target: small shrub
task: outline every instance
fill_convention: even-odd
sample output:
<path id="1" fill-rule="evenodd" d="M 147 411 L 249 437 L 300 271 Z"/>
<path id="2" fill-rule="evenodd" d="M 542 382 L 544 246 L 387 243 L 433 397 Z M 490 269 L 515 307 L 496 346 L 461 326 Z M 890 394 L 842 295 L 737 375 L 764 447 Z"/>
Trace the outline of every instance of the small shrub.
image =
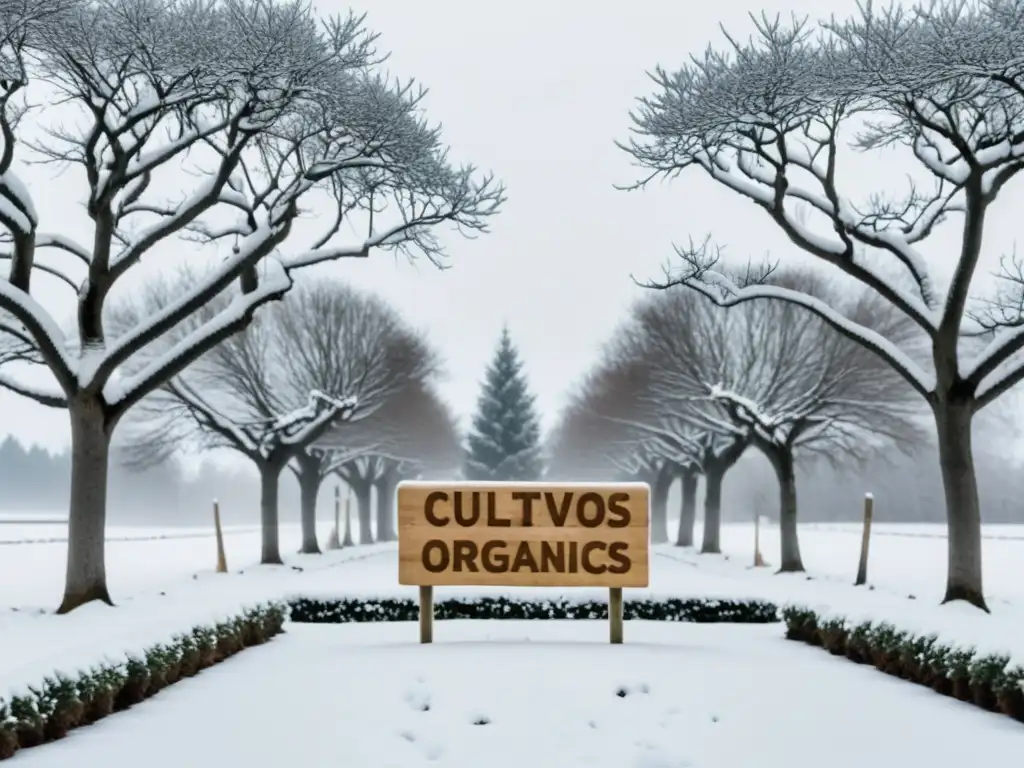
<path id="1" fill-rule="evenodd" d="M 145 652 L 145 661 L 149 676 L 149 684 L 146 691 L 146 696 L 153 696 L 169 684 L 168 675 L 168 668 L 169 650 L 166 646 L 158 644 Z"/>
<path id="2" fill-rule="evenodd" d="M 249 647 L 263 643 L 263 638 L 262 629 L 259 625 L 255 610 L 249 610 L 243 616 L 238 619 L 241 633 L 243 647 Z"/>
<path id="3" fill-rule="evenodd" d="M 14 756 L 19 747 L 18 738 L 16 730 L 16 726 L 17 722 L 11 714 L 8 704 L 2 699 L 0 699 L 0 761 Z"/>
<path id="4" fill-rule="evenodd" d="M 946 675 L 952 683 L 952 695 L 960 701 L 972 701 L 972 695 L 970 684 L 970 666 L 976 651 L 972 648 L 968 649 L 955 648 L 949 653 L 946 664 L 947 668 Z"/>
<path id="5" fill-rule="evenodd" d="M 163 647 L 163 656 L 165 687 L 173 684 L 182 679 L 182 652 L 177 643 L 172 641 L 172 642 Z"/>
<path id="6" fill-rule="evenodd" d="M 113 712 L 116 700 L 126 680 L 126 675 L 121 667 L 114 665 L 104 665 L 82 674 L 77 683 L 79 697 L 83 705 L 82 724 L 90 724 L 107 716 Z"/>
<path id="7" fill-rule="evenodd" d="M 881 671 L 897 675 L 899 668 L 899 650 L 901 643 L 907 638 L 907 633 L 899 630 L 891 624 L 883 622 L 875 626 L 871 634 L 872 664 Z"/>
<path id="8" fill-rule="evenodd" d="M 217 646 L 217 633 L 215 628 L 209 627 L 196 627 L 192 633 L 196 648 L 198 649 L 199 657 L 198 670 L 205 669 L 213 665 L 218 661 Z"/>
<path id="9" fill-rule="evenodd" d="M 846 640 L 849 633 L 847 628 L 845 619 L 841 618 L 833 618 L 821 622 L 818 629 L 818 633 L 820 640 L 820 645 L 834 655 L 844 655 L 846 652 Z"/>
<path id="10" fill-rule="evenodd" d="M 781 613 L 786 626 L 786 638 L 803 642 L 810 642 L 813 636 L 817 631 L 816 614 L 810 610 L 794 606 L 786 606 Z"/>
<path id="11" fill-rule="evenodd" d="M 7 703 L 0 699 L 0 760 L 11 757 L 19 750 L 62 738 L 73 728 L 95 722 L 115 711 L 127 709 L 183 677 L 194 675 L 201 669 L 240 650 L 244 634 L 258 643 L 281 633 L 288 608 L 280 603 L 269 603 L 212 627 L 195 627 L 191 631 L 172 637 L 169 643 L 156 645 L 146 650 L 142 657 L 130 656 L 121 664 L 102 664 L 71 678 L 61 673 L 45 678 L 38 687 L 28 687 L 28 694 L 15 696 Z"/>
<path id="12" fill-rule="evenodd" d="M 968 669 L 968 679 L 972 700 L 976 705 L 994 712 L 997 707 L 996 694 L 993 687 L 994 681 L 1003 671 L 1010 659 L 1009 654 L 990 654 L 974 658 Z"/>
<path id="13" fill-rule="evenodd" d="M 995 675 L 992 685 L 999 711 L 1024 723 L 1024 666 L 1014 665 L 1013 667 L 1005 668 Z"/>
<path id="14" fill-rule="evenodd" d="M 981 655 L 973 648 L 963 648 L 940 642 L 936 635 L 917 636 L 901 630 L 889 623 L 864 622 L 851 628 L 846 621 L 836 617 L 821 620 L 817 613 L 799 606 L 787 606 L 782 612 L 787 627 L 786 638 L 824 646 L 832 653 L 842 653 L 855 662 L 869 661 L 880 670 L 929 687 L 941 694 L 949 695 L 992 711 L 999 711 L 1024 723 L 1024 665 L 1008 666 L 1011 657 L 1003 653 Z M 807 627 L 817 627 L 812 634 Z"/>
<path id="15" fill-rule="evenodd" d="M 47 741 L 57 740 L 65 737 L 69 731 L 80 724 L 85 710 L 84 706 L 78 695 L 78 689 L 75 681 L 59 673 L 53 678 L 46 678 L 37 694 L 37 709 L 44 714 L 44 736 Z"/>
<path id="16" fill-rule="evenodd" d="M 850 630 L 846 640 L 845 654 L 852 661 L 863 664 L 871 662 L 871 653 L 870 638 L 875 626 L 870 622 L 864 622 L 857 625 Z"/>
<path id="17" fill-rule="evenodd" d="M 154 679 L 150 663 L 150 656 L 147 652 L 145 661 L 131 655 L 124 666 L 124 682 L 120 690 L 115 697 L 115 711 L 120 711 L 128 708 L 142 701 L 150 694 L 150 690 L 154 683 Z M 158 690 L 163 679 L 161 675 L 155 684 Z"/>
<path id="18" fill-rule="evenodd" d="M 534 600 L 504 597 L 448 598 L 435 603 L 435 618 L 439 620 L 462 619 L 514 619 L 523 620 L 608 619 L 608 604 L 603 601 L 572 602 L 563 599 Z M 766 601 L 689 598 L 685 599 L 650 599 L 625 601 L 623 608 L 624 619 L 709 623 L 724 622 L 747 623 L 773 623 L 779 621 L 779 612 L 775 605 Z M 418 601 L 402 598 L 361 599 L 356 598 L 316 599 L 297 597 L 290 602 L 290 619 L 297 623 L 330 623 L 404 621 L 415 621 L 419 617 Z"/>
<path id="19" fill-rule="evenodd" d="M 175 637 L 173 647 L 179 660 L 179 678 L 193 677 L 200 669 L 200 649 L 195 637 L 190 633 Z"/>
<path id="20" fill-rule="evenodd" d="M 43 743 L 45 739 L 43 718 L 36 705 L 35 697 L 23 695 L 12 696 L 10 704 L 10 714 L 20 749 L 30 748 Z"/>
<path id="21" fill-rule="evenodd" d="M 909 681 L 917 683 L 921 683 L 925 675 L 925 671 L 923 661 L 929 650 L 937 640 L 937 636 L 931 634 L 930 636 L 912 637 L 905 638 L 900 645 L 898 650 L 900 669 L 900 676 Z"/>
<path id="22" fill-rule="evenodd" d="M 235 622 L 222 622 L 216 626 L 215 630 L 216 638 L 216 650 L 217 654 L 220 659 L 225 659 L 237 653 L 242 647 L 241 632 Z"/>

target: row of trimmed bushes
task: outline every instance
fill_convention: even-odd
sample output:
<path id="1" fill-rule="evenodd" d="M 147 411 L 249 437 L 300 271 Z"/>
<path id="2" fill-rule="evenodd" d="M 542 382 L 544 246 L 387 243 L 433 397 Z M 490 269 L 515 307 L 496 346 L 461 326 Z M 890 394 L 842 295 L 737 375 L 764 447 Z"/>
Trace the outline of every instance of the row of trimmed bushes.
<path id="1" fill-rule="evenodd" d="M 964 648 L 940 641 L 937 635 L 916 635 L 885 622 L 852 623 L 842 617 L 822 617 L 816 611 L 802 607 L 786 607 L 782 612 L 787 638 L 823 648 L 834 655 L 844 656 L 857 663 L 872 665 L 881 671 L 930 688 L 941 694 L 971 703 L 990 711 L 999 711 L 1024 723 L 1024 665 L 1010 665 L 1010 656 L 1005 654 L 980 654 L 973 648 Z"/>
<path id="2" fill-rule="evenodd" d="M 212 626 L 199 626 L 148 649 L 139 656 L 130 655 L 122 663 L 103 663 L 72 678 L 59 673 L 7 701 L 0 697 L 0 760 L 10 758 L 19 750 L 63 738 L 72 729 L 93 723 L 115 712 L 124 710 L 154 695 L 162 689 L 232 656 L 245 648 L 261 644 L 282 632 L 286 614 L 286 605 L 269 603 L 246 610 L 234 618 Z"/>
<path id="3" fill-rule="evenodd" d="M 434 603 L 434 618 L 440 620 L 463 619 L 608 619 L 608 604 L 603 601 L 573 601 L 562 599 L 537 599 L 481 596 L 477 597 L 449 597 Z M 624 600 L 623 611 L 624 619 L 706 623 L 724 622 L 741 623 L 771 623 L 779 621 L 778 609 L 772 602 L 751 599 L 673 598 Z M 297 623 L 334 623 L 416 621 L 419 615 L 419 601 L 405 598 L 369 598 L 344 597 L 324 599 L 297 597 L 290 601 L 290 620 Z"/>

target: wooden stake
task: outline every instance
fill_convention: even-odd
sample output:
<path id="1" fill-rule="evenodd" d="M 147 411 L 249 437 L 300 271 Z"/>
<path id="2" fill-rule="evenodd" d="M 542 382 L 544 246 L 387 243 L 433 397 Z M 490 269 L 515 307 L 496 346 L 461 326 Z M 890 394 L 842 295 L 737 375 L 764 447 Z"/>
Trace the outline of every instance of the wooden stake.
<path id="1" fill-rule="evenodd" d="M 866 493 L 864 499 L 863 527 L 860 556 L 855 584 L 857 586 L 866 584 L 867 580 L 870 534 L 873 515 L 873 495 L 870 493 Z"/>
<path id="2" fill-rule="evenodd" d="M 609 622 L 610 644 L 623 644 L 624 626 L 623 592 L 621 587 L 613 587 L 609 589 Z"/>
<path id="3" fill-rule="evenodd" d="M 420 644 L 427 644 L 432 643 L 433 629 L 433 586 L 419 586 L 419 617 L 420 639 Z"/>
<path id="4" fill-rule="evenodd" d="M 226 557 L 218 501 L 214 498 L 213 505 L 213 509 L 217 552 L 216 573 L 227 573 Z"/>
<path id="5" fill-rule="evenodd" d="M 349 547 L 354 545 L 351 532 L 351 519 L 350 515 L 351 509 L 351 500 L 352 496 L 351 490 L 346 499 L 345 508 L 345 530 L 344 539 L 342 543 L 342 547 Z"/>

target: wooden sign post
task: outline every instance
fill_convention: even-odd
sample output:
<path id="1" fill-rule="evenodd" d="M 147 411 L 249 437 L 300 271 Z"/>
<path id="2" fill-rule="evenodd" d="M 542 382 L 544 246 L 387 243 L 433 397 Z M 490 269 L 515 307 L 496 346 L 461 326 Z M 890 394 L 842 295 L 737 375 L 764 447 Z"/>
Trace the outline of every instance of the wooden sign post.
<path id="1" fill-rule="evenodd" d="M 399 556 L 399 583 L 420 587 L 420 642 L 432 643 L 434 586 L 481 586 L 600 587 L 609 589 L 609 632 L 611 644 L 623 643 L 623 588 L 649 586 L 649 486 L 643 482 L 593 485 L 533 483 L 475 483 L 401 482 L 397 488 Z"/>

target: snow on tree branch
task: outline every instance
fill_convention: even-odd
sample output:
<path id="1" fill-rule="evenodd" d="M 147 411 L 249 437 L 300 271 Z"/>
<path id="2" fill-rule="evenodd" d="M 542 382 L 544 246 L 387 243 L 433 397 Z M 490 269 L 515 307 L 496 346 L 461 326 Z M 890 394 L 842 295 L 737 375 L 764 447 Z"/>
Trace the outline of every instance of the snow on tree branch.
<path id="1" fill-rule="evenodd" d="M 204 346 L 227 338 L 249 323 L 257 307 L 269 299 L 283 295 L 291 286 L 291 280 L 283 274 L 277 282 L 266 280 L 258 290 L 236 297 L 208 323 L 194 330 L 172 346 L 163 354 L 134 373 L 104 387 L 104 396 L 112 409 L 122 414 L 169 377 L 200 357 L 204 350 Z"/>
<path id="2" fill-rule="evenodd" d="M 377 75 L 376 38 L 355 14 L 321 21 L 302 0 L 220 0 L 197 4 L 187 0 L 155 6 L 148 0 L 45 0 L 37 5 L 6 0 L 0 50 L 6 85 L 0 88 L 0 224 L 10 245 L 10 278 L 0 288 L 0 309 L 10 313 L 30 337 L 67 398 L 82 392 L 102 399 L 112 424 L 144 395 L 184 369 L 222 339 L 248 325 L 256 308 L 288 292 L 291 271 L 326 260 L 367 254 L 374 248 L 397 249 L 439 260 L 444 251 L 433 229 L 446 223 L 467 235 L 483 231 L 504 200 L 504 187 L 491 177 L 450 164 L 439 132 L 422 117 L 421 89 Z M 123 276 L 174 238 L 190 238 L 225 257 L 218 268 L 184 294 L 111 339 L 105 324 L 107 296 Z M 87 192 L 86 210 L 94 230 L 88 247 L 59 232 L 41 233 L 30 194 L 10 168 L 18 149 L 74 170 Z M 68 340 L 30 295 L 32 273 L 48 274 L 76 290 L 76 339 Z M 38 88 L 79 119 L 48 122 L 44 112 L 39 137 L 19 136 L 16 94 Z M 197 315 L 237 280 L 245 297 L 184 339 L 158 363 L 151 348 Z M 329 227 L 305 247 L 281 248 L 308 207 L 323 209 L 323 202 L 334 203 Z M 71 256 L 81 275 L 38 262 L 37 253 L 43 248 Z M 343 244 L 336 235 L 354 216 L 369 222 L 366 237 Z M 182 188 L 181 166 L 200 180 Z"/>
<path id="3" fill-rule="evenodd" d="M 375 412 L 359 420 L 339 424 L 324 434 L 316 443 L 316 449 L 330 451 L 355 458 L 361 456 L 374 456 L 397 462 L 409 471 L 413 468 L 423 472 L 444 471 L 450 472 L 459 467 L 462 457 L 459 435 L 450 412 L 431 387 L 422 382 L 410 381 L 405 387 L 389 396 Z M 332 460 L 335 467 L 349 462 Z"/>
<path id="4" fill-rule="evenodd" d="M 185 419 L 202 432 L 212 433 L 255 461 L 290 457 L 316 443 L 329 429 L 347 432 L 374 418 L 379 410 L 410 385 L 433 376 L 438 366 L 436 354 L 419 335 L 409 329 L 390 307 L 337 281 L 320 280 L 297 285 L 291 300 L 266 309 L 244 331 L 225 340 L 199 358 L 160 395 L 143 402 L 129 419 L 133 443 L 145 443 L 165 429 L 164 418 L 168 397 L 186 408 Z M 129 382 L 181 349 L 192 349 L 191 336 L 215 326 L 218 318 L 229 317 L 251 294 L 227 292 L 205 308 L 189 323 L 183 324 L 166 337 L 167 351 L 153 350 L 154 360 L 124 378 Z M 185 273 L 175 281 L 152 284 L 137 306 L 125 306 L 116 322 L 132 328 L 140 316 L 155 317 L 179 295 L 192 295 L 189 286 L 204 278 Z M 186 443 L 197 438 L 179 427 L 178 443 Z M 346 438 L 344 449 L 354 449 L 383 438 L 354 443 Z M 334 406 L 331 393 L 346 393 Z M 264 275 L 261 286 L 274 282 Z"/>
<path id="5" fill-rule="evenodd" d="M 757 300 L 778 300 L 800 307 L 816 317 L 842 335 L 855 341 L 883 359 L 921 395 L 927 398 L 935 389 L 935 374 L 928 371 L 895 342 L 868 326 L 848 318 L 827 302 L 805 292 L 770 284 L 774 266 L 765 266 L 760 269 L 749 267 L 741 273 L 729 274 L 727 270 L 719 267 L 722 252 L 706 238 L 702 243 L 696 244 L 691 240 L 688 247 L 677 247 L 675 252 L 684 265 L 676 270 L 667 270 L 664 280 L 647 282 L 647 287 L 666 289 L 676 286 L 684 286 L 693 290 L 724 308 L 733 307 Z"/>
<path id="6" fill-rule="evenodd" d="M 862 5 L 850 19 L 833 19 L 816 27 L 803 20 L 756 19 L 756 35 L 746 42 L 731 38 L 673 72 L 659 67 L 652 75 L 654 90 L 632 115 L 633 137 L 622 145 L 648 173 L 634 188 L 657 176 L 674 176 L 693 166 L 762 209 L 798 247 L 861 282 L 905 314 L 931 339 L 934 359 L 946 361 L 935 376 L 925 375 L 907 356 L 809 298 L 748 283 L 725 285 L 707 260 L 691 259 L 680 275 L 666 279 L 731 305 L 757 297 L 794 301 L 881 356 L 932 403 L 949 397 L 935 388 L 952 389 L 982 408 L 1024 378 L 1024 339 L 1019 271 L 1004 262 L 1001 288 L 993 296 L 973 295 L 973 283 L 984 246 L 984 225 L 990 207 L 1024 168 L 1024 72 L 1018 62 L 1024 34 L 1017 0 L 938 0 L 909 8 Z M 894 147 L 913 160 L 930 184 L 911 178 L 903 195 L 875 191 L 862 201 L 853 200 L 844 183 L 846 145 L 861 153 Z M 920 249 L 939 225 L 961 229 L 952 277 L 946 286 L 938 285 Z"/>
<path id="7" fill-rule="evenodd" d="M 762 16 L 754 39 L 742 43 L 729 38 L 723 50 L 711 50 L 673 73 L 658 69 L 652 76 L 656 91 L 633 113 L 634 139 L 622 146 L 655 174 L 675 174 L 690 166 L 701 168 L 713 179 L 739 193 L 769 214 L 795 244 L 864 282 L 906 312 L 927 332 L 937 331 L 945 298 L 939 294 L 924 258 L 916 248 L 949 214 L 964 211 L 963 178 L 942 168 L 933 191 L 925 194 L 913 184 L 901 202 L 877 195 L 859 205 L 844 195 L 840 186 L 840 127 L 866 111 L 887 111 L 892 119 L 860 138 L 858 149 L 872 149 L 883 135 L 913 144 L 914 137 L 900 132 L 916 124 L 924 135 L 931 135 L 907 113 L 908 90 L 927 87 L 933 81 L 918 74 L 931 68 L 913 57 L 927 56 L 914 45 L 898 46 L 902 69 L 889 69 L 891 62 L 878 61 L 877 41 L 860 38 L 854 31 L 858 22 L 828 26 L 816 36 L 806 21 L 794 20 L 790 25 Z M 897 284 L 858 255 L 861 248 L 885 254 L 904 269 L 913 289 Z M 898 26 L 902 21 L 872 19 L 859 21 L 864 36 L 887 23 Z M 925 151 L 917 156 L 931 173 L 938 169 Z M 811 212 L 819 228 L 805 222 L 801 210 Z M 936 94 L 921 93 L 921 104 Z M 930 112 L 933 116 L 941 111 L 941 104 Z"/>

